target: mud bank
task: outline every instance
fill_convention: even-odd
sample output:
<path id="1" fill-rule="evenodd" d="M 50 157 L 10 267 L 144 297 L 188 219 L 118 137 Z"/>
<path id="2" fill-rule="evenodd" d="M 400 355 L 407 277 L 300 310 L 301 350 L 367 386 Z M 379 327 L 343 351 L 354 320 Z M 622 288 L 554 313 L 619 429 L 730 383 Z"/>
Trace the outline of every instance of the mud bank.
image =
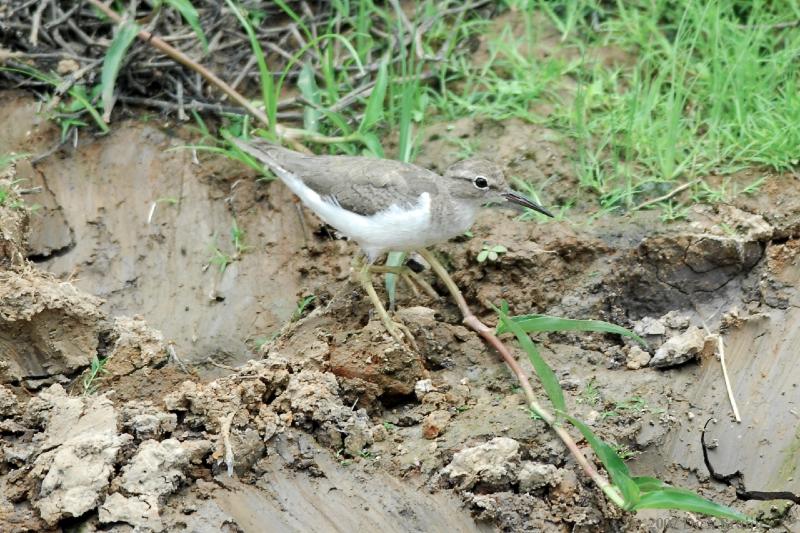
<path id="1" fill-rule="evenodd" d="M 416 296 L 401 285 L 397 316 L 417 338 L 418 352 L 407 351 L 387 337 L 348 272 L 353 245 L 333 238 L 312 216 L 298 208 L 281 184 L 263 182 L 225 162 L 170 149 L 188 142 L 162 123 L 130 124 L 101 139 L 86 138 L 34 164 L 20 162 L 3 183 L 23 177 L 24 188 L 42 188 L 20 198 L 44 206 L 29 218 L 26 210 L 0 205 L 0 522 L 3 530 L 36 531 L 78 526 L 103 530 L 261 531 L 265 523 L 286 531 L 344 531 L 363 526 L 382 531 L 729 531 L 729 524 L 672 512 L 627 515 L 612 507 L 586 479 L 542 422 L 531 420 L 507 370 L 473 333 L 460 325 L 456 309 L 445 300 Z M 762 195 L 728 205 L 697 207 L 685 222 L 664 226 L 648 213 L 596 222 L 523 223 L 506 214 L 485 214 L 473 230 L 474 237 L 440 247 L 441 253 L 476 311 L 491 320 L 490 305 L 506 299 L 513 313 L 544 312 L 578 318 L 602 318 L 636 329 L 651 345 L 645 352 L 609 335 L 555 334 L 537 339 L 562 382 L 570 409 L 626 454 L 636 474 L 653 475 L 767 519 L 776 532 L 798 528 L 798 508 L 787 499 L 764 502 L 746 499 L 754 492 L 798 493 L 797 454 L 798 365 L 794 364 L 800 211 L 785 190 L 769 181 Z M 506 166 L 568 175 L 567 158 L 546 142 L 547 132 L 531 125 L 464 123 L 465 134 L 484 132 L 483 149 L 514 143 L 513 155 L 497 152 Z M 38 154 L 57 141 L 56 131 L 36 117 L 30 100 L 5 94 L 0 105 L 0 146 Z M 729 373 L 743 422 L 734 422 L 716 356 L 716 335 L 722 333 Z M 229 234 L 233 219 L 245 233 L 247 248 L 221 272 L 211 260 L 217 248 L 233 257 Z M 476 262 L 484 242 L 509 248 L 496 262 Z M 312 312 L 291 322 L 297 299 L 315 294 Z M 711 417 L 705 439 L 708 461 L 704 460 L 700 433 Z M 92 379 L 92 359 L 108 360 Z M 421 159 L 438 159 L 434 141 Z"/>

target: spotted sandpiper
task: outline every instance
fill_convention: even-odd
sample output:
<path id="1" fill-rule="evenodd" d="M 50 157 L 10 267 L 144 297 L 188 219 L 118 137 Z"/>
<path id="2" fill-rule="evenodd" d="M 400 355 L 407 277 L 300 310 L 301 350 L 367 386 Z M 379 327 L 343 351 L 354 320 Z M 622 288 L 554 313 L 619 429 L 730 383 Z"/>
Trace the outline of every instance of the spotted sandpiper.
<path id="1" fill-rule="evenodd" d="M 551 217 L 551 213 L 538 204 L 510 189 L 499 166 L 489 160 L 476 158 L 459 161 L 448 168 L 442 175 L 412 164 L 397 161 L 354 156 L 317 156 L 302 154 L 262 140 L 245 141 L 233 139 L 237 146 L 264 164 L 276 175 L 317 215 L 343 235 L 357 242 L 365 253 L 367 261 L 361 271 L 361 281 L 387 329 L 397 341 L 403 342 L 398 325 L 392 321 L 376 293 L 368 273 L 372 264 L 386 251 L 416 251 L 462 234 L 473 224 L 481 207 L 487 204 L 515 204 L 532 209 Z"/>

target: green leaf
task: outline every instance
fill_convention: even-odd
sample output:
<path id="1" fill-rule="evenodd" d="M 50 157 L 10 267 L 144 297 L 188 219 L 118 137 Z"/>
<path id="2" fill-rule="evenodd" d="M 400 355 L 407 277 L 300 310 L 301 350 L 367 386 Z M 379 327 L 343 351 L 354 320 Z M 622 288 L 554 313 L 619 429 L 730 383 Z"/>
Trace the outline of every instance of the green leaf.
<path id="1" fill-rule="evenodd" d="M 496 261 L 498 258 L 499 257 L 497 253 L 493 250 L 489 250 L 488 253 L 488 257 L 490 261 Z"/>
<path id="2" fill-rule="evenodd" d="M 359 132 L 367 132 L 383 118 L 384 110 L 384 103 L 388 81 L 388 61 L 385 57 L 381 63 L 376 78 L 375 85 L 367 101 L 363 118 L 359 128 Z"/>
<path id="3" fill-rule="evenodd" d="M 100 129 L 105 133 L 109 132 L 108 126 L 100 115 L 98 111 L 90 101 L 86 93 L 84 85 L 77 85 L 69 90 L 68 94 L 80 104 L 93 118 Z"/>
<path id="4" fill-rule="evenodd" d="M 566 412 L 566 405 L 562 389 L 554 372 L 539 354 L 538 350 L 525 331 L 505 314 L 501 311 L 497 310 L 501 323 L 505 325 L 508 330 L 515 334 L 519 343 L 528 356 L 533 366 L 536 373 L 539 378 L 548 397 L 556 409 L 561 412 Z"/>
<path id="5" fill-rule="evenodd" d="M 208 43 L 199 21 L 199 14 L 189 0 L 165 0 L 165 2 L 177 10 L 191 27 L 203 46 L 203 51 L 208 52 Z"/>
<path id="6" fill-rule="evenodd" d="M 633 509 L 640 499 L 640 489 L 630 475 L 629 469 L 621 458 L 613 448 L 596 436 L 588 426 L 578 419 L 568 414 L 563 415 L 579 430 L 590 445 L 608 472 L 614 485 L 619 489 L 623 496 L 626 510 Z"/>
<path id="7" fill-rule="evenodd" d="M 580 331 L 588 331 L 613 333 L 634 339 L 644 345 L 646 344 L 639 336 L 627 329 L 604 321 L 596 320 L 577 320 L 538 314 L 511 316 L 511 320 L 519 325 L 523 331 L 530 333 L 537 332 Z M 502 326 L 498 327 L 497 334 L 505 333 L 510 330 Z"/>
<path id="8" fill-rule="evenodd" d="M 264 53 L 257 36 L 251 24 L 247 19 L 233 0 L 225 0 L 227 4 L 245 30 L 258 66 L 262 96 L 266 114 L 269 122 L 268 127 L 270 132 L 274 134 L 275 132 L 277 109 L 277 99 L 275 85 L 272 74 L 267 65 Z"/>
<path id="9" fill-rule="evenodd" d="M 398 276 L 393 273 L 387 273 L 385 277 L 385 286 L 389 301 L 390 308 L 394 310 L 395 303 L 397 282 Z M 387 253 L 386 266 L 402 266 L 406 260 L 407 254 L 406 252 L 400 252 L 394 251 Z"/>
<path id="10" fill-rule="evenodd" d="M 666 486 L 659 489 L 644 493 L 632 509 L 636 510 L 647 509 L 676 509 L 744 522 L 752 522 L 751 518 L 746 515 L 728 507 L 708 500 L 686 489 Z"/>
<path id="11" fill-rule="evenodd" d="M 274 0 L 274 3 L 278 5 L 297 25 L 304 33 L 307 39 L 312 39 L 313 35 L 306 24 L 304 20 L 283 0 Z"/>
<path id="12" fill-rule="evenodd" d="M 411 162 L 414 145 L 412 117 L 416 98 L 419 88 L 419 79 L 416 77 L 402 85 L 399 120 L 398 159 L 404 162 Z"/>
<path id="13" fill-rule="evenodd" d="M 103 107 L 103 122 L 108 123 L 114 103 L 113 98 L 115 83 L 126 52 L 136 36 L 139 30 L 138 25 L 132 21 L 126 20 L 120 24 L 105 56 L 101 73 L 101 95 Z"/>
<path id="14" fill-rule="evenodd" d="M 656 490 L 669 486 L 659 479 L 645 476 L 636 476 L 632 478 L 639 488 L 642 493 L 650 492 Z"/>
<path id="15" fill-rule="evenodd" d="M 376 157 L 383 158 L 384 156 L 384 151 L 378 136 L 373 133 L 372 132 L 359 134 L 361 139 L 371 153 Z"/>
<path id="16" fill-rule="evenodd" d="M 484 262 L 487 258 L 489 253 L 489 251 L 485 249 L 478 253 L 477 260 L 480 263 Z"/>
<path id="17" fill-rule="evenodd" d="M 305 105 L 303 110 L 304 114 L 304 129 L 315 132 L 319 132 L 319 125 L 321 114 L 319 108 L 321 103 L 320 92 L 315 79 L 313 70 L 308 63 L 304 63 L 298 78 L 297 85 L 305 99 L 313 105 Z"/>

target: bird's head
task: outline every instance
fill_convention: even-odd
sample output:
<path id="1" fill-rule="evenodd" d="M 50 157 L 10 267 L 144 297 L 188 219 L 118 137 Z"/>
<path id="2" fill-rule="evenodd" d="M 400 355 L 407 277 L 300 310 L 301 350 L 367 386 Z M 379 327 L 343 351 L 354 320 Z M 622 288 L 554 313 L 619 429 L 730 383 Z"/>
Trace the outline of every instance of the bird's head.
<path id="1" fill-rule="evenodd" d="M 446 169 L 444 176 L 448 187 L 453 197 L 468 200 L 472 200 L 480 204 L 494 203 L 502 205 L 515 204 L 535 210 L 550 217 L 554 217 L 551 213 L 540 205 L 510 188 L 500 167 L 495 163 L 485 159 L 477 158 L 472 158 L 457 162 Z"/>

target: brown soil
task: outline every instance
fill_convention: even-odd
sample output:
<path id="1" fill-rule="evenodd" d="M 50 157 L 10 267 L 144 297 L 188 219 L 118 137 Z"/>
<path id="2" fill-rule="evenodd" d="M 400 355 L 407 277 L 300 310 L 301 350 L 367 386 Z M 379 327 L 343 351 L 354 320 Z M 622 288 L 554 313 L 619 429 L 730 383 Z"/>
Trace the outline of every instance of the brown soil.
<path id="1" fill-rule="evenodd" d="M 43 206 L 31 216 L 7 203 L 0 210 L 0 530 L 247 531 L 731 531 L 725 522 L 663 510 L 629 514 L 615 509 L 585 477 L 545 425 L 528 417 L 509 371 L 475 334 L 463 327 L 452 303 L 414 296 L 401 284 L 397 316 L 413 332 L 420 350 L 403 350 L 386 335 L 349 273 L 355 245 L 334 238 L 277 183 L 264 183 L 232 164 L 200 154 L 198 165 L 189 150 L 169 150 L 189 142 L 184 132 L 162 123 L 127 123 L 102 138 L 85 137 L 36 164 L 21 162 L 0 179 L 2 187 L 21 177 L 24 188 L 42 187 L 22 199 Z M 630 451 L 634 473 L 659 477 L 768 520 L 776 532 L 800 528 L 800 513 L 789 500 L 748 500 L 758 491 L 800 494 L 798 413 L 800 368 L 796 363 L 800 219 L 797 181 L 771 176 L 760 194 L 728 205 L 698 206 L 687 221 L 663 226 L 653 214 L 540 224 L 516 221 L 510 213 L 486 212 L 473 229 L 474 235 L 438 248 L 473 307 L 489 321 L 492 305 L 506 299 L 514 314 L 535 312 L 609 320 L 638 330 L 652 346 L 647 353 L 608 334 L 556 334 L 540 337 L 543 353 L 562 381 L 570 409 L 604 438 Z M 504 124 L 463 121 L 455 129 L 480 140 L 480 148 L 518 175 L 563 176 L 543 189 L 544 198 L 558 198 L 573 179 L 565 150 L 542 127 L 510 121 Z M 35 103 L 19 94 L 0 95 L 0 151 L 44 152 L 58 140 L 57 130 L 35 114 Z M 724 338 L 727 363 L 743 422 L 734 423 L 712 342 L 693 329 L 705 327 Z M 452 145 L 433 139 L 420 157 L 422 164 L 443 165 L 451 158 Z M 504 245 L 510 250 L 494 263 L 474 260 L 484 242 Z M 249 248 L 237 256 L 228 236 L 235 217 Z M 291 322 L 298 298 L 315 294 L 311 313 Z M 211 261 L 214 246 L 235 258 L 222 273 Z M 86 379 L 93 356 L 109 361 L 93 382 Z M 703 458 L 700 433 L 711 417 L 706 434 L 708 465 Z"/>

